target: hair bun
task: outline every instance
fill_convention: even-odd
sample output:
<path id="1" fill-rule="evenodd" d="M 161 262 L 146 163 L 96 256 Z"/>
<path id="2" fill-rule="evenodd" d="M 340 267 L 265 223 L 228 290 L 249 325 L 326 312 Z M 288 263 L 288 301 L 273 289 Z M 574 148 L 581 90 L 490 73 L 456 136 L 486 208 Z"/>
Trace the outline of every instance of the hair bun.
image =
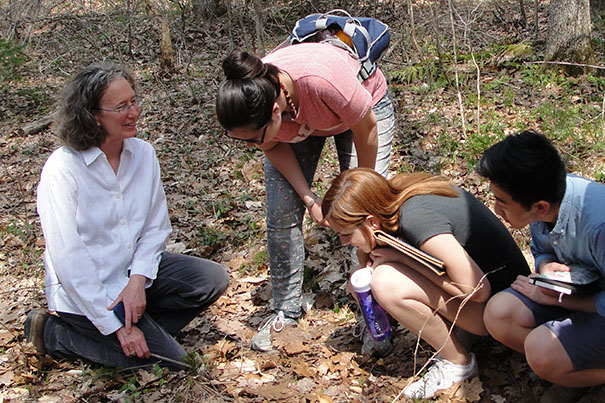
<path id="1" fill-rule="evenodd" d="M 223 60 L 223 70 L 227 80 L 240 80 L 251 79 L 265 75 L 267 71 L 267 67 L 263 63 L 260 58 L 245 51 L 240 50 L 236 50 Z"/>

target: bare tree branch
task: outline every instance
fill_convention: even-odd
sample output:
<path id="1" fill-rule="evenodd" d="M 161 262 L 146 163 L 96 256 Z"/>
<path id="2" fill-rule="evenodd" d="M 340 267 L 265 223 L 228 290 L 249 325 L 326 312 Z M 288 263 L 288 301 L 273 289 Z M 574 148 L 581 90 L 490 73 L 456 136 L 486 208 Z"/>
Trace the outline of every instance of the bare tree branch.
<path id="1" fill-rule="evenodd" d="M 605 66 L 601 66 L 588 64 L 577 63 L 558 61 L 537 61 L 533 62 L 525 62 L 525 64 L 553 64 L 566 65 L 584 67 L 605 70 Z"/>
<path id="2" fill-rule="evenodd" d="M 466 125 L 462 100 L 462 95 L 460 91 L 458 66 L 457 59 L 457 53 L 456 36 L 454 20 L 453 13 L 453 6 L 451 0 L 448 0 L 449 14 L 452 32 L 452 38 L 453 48 L 454 58 L 453 56 L 454 65 L 455 79 L 457 95 L 461 118 L 462 129 L 464 138 L 467 138 L 466 131 Z"/>

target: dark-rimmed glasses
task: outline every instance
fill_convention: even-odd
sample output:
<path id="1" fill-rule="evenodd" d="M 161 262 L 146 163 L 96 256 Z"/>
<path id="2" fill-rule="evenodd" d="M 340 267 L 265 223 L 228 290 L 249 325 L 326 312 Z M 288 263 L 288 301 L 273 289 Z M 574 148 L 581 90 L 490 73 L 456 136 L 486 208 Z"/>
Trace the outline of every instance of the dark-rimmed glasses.
<path id="1" fill-rule="evenodd" d="M 118 114 L 123 115 L 125 115 L 129 113 L 130 109 L 134 106 L 138 107 L 139 109 L 142 102 L 142 97 L 138 96 L 137 95 L 131 103 L 125 104 L 113 109 L 103 108 L 94 108 L 97 110 L 120 113 Z"/>
<path id="2" fill-rule="evenodd" d="M 225 135 L 230 138 L 236 140 L 243 141 L 248 143 L 259 144 L 263 144 L 269 122 L 264 126 L 262 134 L 259 138 L 243 139 L 235 137 L 230 135 L 226 129 L 225 131 Z"/>

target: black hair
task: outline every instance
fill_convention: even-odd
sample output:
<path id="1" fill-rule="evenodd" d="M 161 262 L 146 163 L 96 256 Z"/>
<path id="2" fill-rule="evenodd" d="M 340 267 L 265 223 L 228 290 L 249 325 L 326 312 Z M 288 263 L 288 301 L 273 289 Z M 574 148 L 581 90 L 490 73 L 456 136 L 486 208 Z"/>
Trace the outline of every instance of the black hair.
<path id="1" fill-rule="evenodd" d="M 259 58 L 244 51 L 236 50 L 224 59 L 223 68 L 225 75 L 225 80 L 220 84 L 216 100 L 216 111 L 218 120 L 222 127 L 228 130 L 241 127 L 247 127 L 254 130 L 262 128 L 270 121 L 274 103 L 280 92 L 279 71 L 276 66 L 263 63 Z"/>
<path id="2" fill-rule="evenodd" d="M 558 151 L 547 137 L 542 134 L 531 131 L 524 132 L 511 135 L 492 146 L 485 152 L 476 167 L 477 172 L 508 193 L 513 200 L 521 204 L 528 211 L 534 203 L 543 200 L 556 205 L 562 201 L 566 187 L 566 167 L 563 159 Z"/>

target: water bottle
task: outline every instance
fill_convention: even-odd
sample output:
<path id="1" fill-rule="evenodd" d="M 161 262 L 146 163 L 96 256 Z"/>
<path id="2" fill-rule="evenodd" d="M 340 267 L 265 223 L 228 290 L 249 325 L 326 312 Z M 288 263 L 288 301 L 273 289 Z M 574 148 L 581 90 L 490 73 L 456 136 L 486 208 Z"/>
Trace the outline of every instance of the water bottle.
<path id="1" fill-rule="evenodd" d="M 350 280 L 353 289 L 357 295 L 357 299 L 367 327 L 373 339 L 379 341 L 383 340 L 389 337 L 391 333 L 391 329 L 388 316 L 382 307 L 378 303 L 372 295 L 370 283 L 371 279 L 371 269 L 368 267 L 357 270 L 353 273 Z"/>

